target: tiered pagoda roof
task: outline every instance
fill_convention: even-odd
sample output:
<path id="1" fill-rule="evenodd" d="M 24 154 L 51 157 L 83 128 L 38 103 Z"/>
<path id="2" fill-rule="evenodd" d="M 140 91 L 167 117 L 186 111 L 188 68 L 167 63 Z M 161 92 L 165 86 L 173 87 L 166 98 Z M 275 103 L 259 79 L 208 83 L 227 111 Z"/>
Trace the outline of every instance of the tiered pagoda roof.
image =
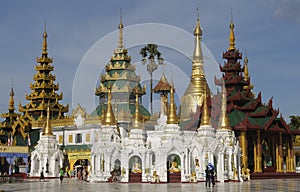
<path id="1" fill-rule="evenodd" d="M 166 77 L 165 78 L 165 74 L 163 73 L 159 81 L 155 87 L 153 88 L 153 92 L 158 93 L 169 93 L 172 87 L 169 83 Z"/>
<path id="2" fill-rule="evenodd" d="M 279 110 L 275 110 L 272 105 L 272 97 L 269 101 L 267 105 L 263 104 L 260 93 L 255 97 L 253 91 L 252 93 L 253 86 L 250 82 L 250 78 L 248 75 L 248 58 L 245 58 L 243 68 L 240 62 L 242 55 L 235 47 L 234 25 L 231 20 L 230 27 L 230 37 L 229 35 L 230 46 L 227 51 L 223 54 L 223 58 L 226 60 L 223 66 L 220 66 L 220 69 L 223 74 L 221 80 L 215 78 L 215 84 L 226 87 L 227 105 L 227 110 L 230 126 L 235 130 L 264 130 L 289 133 L 290 131 L 283 118 L 278 116 L 279 114 Z M 212 118 L 216 120 L 218 119 L 219 112 L 216 112 L 219 110 L 217 106 L 221 106 L 220 101 L 220 95 L 214 97 L 213 102 L 216 107 L 212 109 Z"/>
<path id="3" fill-rule="evenodd" d="M 136 75 L 135 71 L 135 67 L 131 63 L 131 58 L 128 54 L 127 50 L 123 44 L 123 25 L 122 20 L 120 20 L 119 29 L 119 41 L 118 48 L 114 52 L 114 53 L 111 57 L 109 62 L 106 66 L 105 74 L 100 76 L 100 84 L 95 91 L 95 95 L 99 96 L 100 104 L 92 114 L 100 116 L 103 112 L 107 110 L 107 101 L 109 89 L 111 89 L 112 95 L 112 105 L 117 121 L 125 121 L 125 119 L 130 120 L 132 116 L 135 112 L 135 93 L 134 89 L 136 89 L 138 95 L 141 103 L 141 97 L 146 94 L 146 86 L 143 87 L 140 85 L 141 77 Z M 139 105 L 139 112 L 143 117 L 147 121 L 150 117 L 150 113 L 142 106 L 144 105 Z"/>
<path id="4" fill-rule="evenodd" d="M 34 120 L 40 120 L 45 119 L 47 111 L 48 104 L 50 105 L 51 119 L 60 119 L 64 118 L 64 114 L 68 112 L 69 105 L 64 106 L 58 102 L 63 99 L 63 94 L 57 94 L 56 92 L 59 88 L 59 84 L 55 84 L 56 76 L 51 74 L 55 67 L 50 64 L 53 62 L 53 58 L 48 57 L 47 35 L 46 28 L 43 34 L 42 55 L 41 57 L 36 59 L 37 63 L 39 63 L 35 68 L 37 72 L 33 77 L 34 82 L 32 85 L 30 82 L 30 89 L 33 91 L 29 94 L 30 95 L 26 94 L 26 99 L 30 102 L 23 106 L 19 103 L 19 111 L 25 114 L 29 114 Z"/>
<path id="5" fill-rule="evenodd" d="M 10 95 L 8 112 L 6 113 L 1 114 L 1 117 L 5 119 L 4 120 L 0 125 L 0 129 L 3 134 L 3 136 L 1 136 L 1 143 L 6 143 L 11 139 L 10 144 L 13 145 L 27 145 L 28 143 L 27 138 L 29 134 L 31 128 L 30 119 L 31 121 L 31 117 L 27 116 L 29 115 L 23 116 L 15 112 L 14 101 L 14 91 L 12 87 L 9 95 Z"/>

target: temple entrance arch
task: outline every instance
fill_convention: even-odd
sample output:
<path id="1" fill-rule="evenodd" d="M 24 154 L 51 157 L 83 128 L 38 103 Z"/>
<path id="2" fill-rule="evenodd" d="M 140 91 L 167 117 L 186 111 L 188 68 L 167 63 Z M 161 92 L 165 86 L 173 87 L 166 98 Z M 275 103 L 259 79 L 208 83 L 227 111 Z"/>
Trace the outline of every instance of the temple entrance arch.
<path id="1" fill-rule="evenodd" d="M 135 155 L 131 157 L 130 156 L 129 163 L 129 182 L 136 182 L 134 183 L 142 182 L 142 162 L 140 157 L 136 155 Z"/>
<path id="2" fill-rule="evenodd" d="M 167 177 L 167 182 L 170 183 L 176 183 L 181 182 L 181 160 L 179 156 L 180 155 L 174 154 L 170 154 L 167 158 Z"/>
<path id="3" fill-rule="evenodd" d="M 111 177 L 109 178 L 109 182 L 117 182 L 121 181 L 121 161 L 118 159 L 117 158 L 114 162 L 114 166 L 112 171 L 109 173 L 111 173 Z"/>
<path id="4" fill-rule="evenodd" d="M 91 166 L 89 159 L 79 159 L 77 160 L 76 160 L 72 168 L 73 168 L 74 172 L 73 171 L 73 175 L 71 173 L 71 176 L 75 176 L 76 177 L 81 178 L 84 174 L 84 172 L 88 173 L 90 169 L 90 164 Z"/>

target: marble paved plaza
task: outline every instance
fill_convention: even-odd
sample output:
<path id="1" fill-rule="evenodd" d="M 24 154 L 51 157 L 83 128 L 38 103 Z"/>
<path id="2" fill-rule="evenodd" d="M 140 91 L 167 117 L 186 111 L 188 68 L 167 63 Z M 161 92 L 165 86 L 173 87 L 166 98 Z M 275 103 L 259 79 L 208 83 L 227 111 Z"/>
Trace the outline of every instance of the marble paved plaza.
<path id="1" fill-rule="evenodd" d="M 205 183 L 185 184 L 176 183 L 174 184 L 150 184 L 146 183 L 142 184 L 135 184 L 113 183 L 89 183 L 75 179 L 66 178 L 61 185 L 58 179 L 49 179 L 44 182 L 40 182 L 39 180 L 27 180 L 21 183 L 0 183 L 0 191 L 15 191 L 52 192 L 56 192 L 58 191 L 63 192 L 86 191 L 84 192 L 103 191 L 107 191 L 112 192 L 114 191 L 131 192 L 152 191 L 150 192 L 163 191 L 170 191 L 174 192 L 179 191 L 231 191 L 229 192 L 238 191 L 252 192 L 265 191 L 287 191 L 291 192 L 296 191 L 300 191 L 300 179 L 279 179 L 257 180 L 253 180 L 249 182 L 244 182 L 240 183 L 236 182 L 224 183 L 217 183 L 215 187 L 211 188 L 205 187 Z"/>

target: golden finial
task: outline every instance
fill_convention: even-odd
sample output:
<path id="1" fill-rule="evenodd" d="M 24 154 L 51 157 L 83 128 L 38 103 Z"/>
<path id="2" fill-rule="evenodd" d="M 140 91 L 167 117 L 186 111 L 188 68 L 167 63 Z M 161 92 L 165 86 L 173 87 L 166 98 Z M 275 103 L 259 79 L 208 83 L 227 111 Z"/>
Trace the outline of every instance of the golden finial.
<path id="1" fill-rule="evenodd" d="M 135 106 L 135 113 L 134 118 L 135 116 L 133 124 L 133 126 L 131 127 L 138 128 L 140 127 L 139 118 L 139 98 L 138 89 L 136 86 L 135 91 L 135 95 L 136 99 Z"/>
<path id="2" fill-rule="evenodd" d="M 111 87 L 109 84 L 108 89 L 108 94 L 107 107 L 107 111 L 104 113 L 102 123 L 104 125 L 116 125 L 116 122 L 114 114 L 112 108 L 111 99 L 112 101 L 111 96 L 112 98 L 111 93 Z"/>
<path id="3" fill-rule="evenodd" d="M 193 58 L 193 64 L 192 75 L 199 74 L 200 74 L 204 73 L 202 68 L 203 66 L 203 55 L 201 45 L 202 32 L 200 24 L 199 13 L 198 16 L 196 26 L 194 30 L 195 45 L 194 49 Z M 200 67 L 201 69 L 198 68 Z"/>
<path id="4" fill-rule="evenodd" d="M 14 106 L 14 97 L 13 82 L 13 77 L 12 80 L 12 85 L 11 90 L 9 96 L 10 94 L 9 107 L 10 112 L 11 111 L 15 109 Z"/>
<path id="5" fill-rule="evenodd" d="M 225 84 L 223 84 L 222 89 L 222 101 L 221 112 L 219 120 L 219 128 L 222 129 L 231 129 L 227 113 L 226 108 L 227 108 L 227 104 L 226 91 Z"/>
<path id="6" fill-rule="evenodd" d="M 244 61 L 244 80 L 247 81 L 248 81 L 249 77 L 248 64 L 248 60 L 247 56 L 245 56 Z"/>
<path id="7" fill-rule="evenodd" d="M 194 30 L 194 36 L 200 36 L 201 37 L 202 36 L 202 32 L 200 24 L 199 12 L 197 18 L 196 26 Z"/>
<path id="8" fill-rule="evenodd" d="M 118 27 L 119 31 L 119 38 L 118 47 L 119 49 L 123 49 L 124 48 L 123 43 L 123 30 L 122 15 L 122 9 L 120 9 L 120 22 Z"/>
<path id="9" fill-rule="evenodd" d="M 53 135 L 52 130 L 52 129 L 50 121 L 50 103 L 48 102 L 47 112 L 46 123 L 44 129 L 44 133 L 43 131 L 42 135 Z"/>
<path id="10" fill-rule="evenodd" d="M 207 102 L 207 86 L 205 86 L 204 91 L 203 107 L 203 111 L 201 121 L 201 126 L 210 125 L 211 125 L 210 120 L 210 115 Z"/>
<path id="11" fill-rule="evenodd" d="M 228 50 L 230 51 L 232 50 L 236 50 L 235 45 L 235 39 L 234 28 L 234 24 L 232 18 L 232 11 L 231 13 L 231 21 L 229 26 L 230 28 L 229 42 L 229 46 Z"/>
<path id="12" fill-rule="evenodd" d="M 178 124 L 178 118 L 176 112 L 176 105 L 174 101 L 174 92 L 175 92 L 173 80 L 171 80 L 170 98 L 170 103 L 169 112 L 167 118 L 167 124 Z"/>
<path id="13" fill-rule="evenodd" d="M 47 55 L 48 54 L 47 49 L 48 49 L 47 42 L 47 38 L 48 36 L 46 30 L 46 19 L 45 22 L 44 30 L 43 34 L 43 38 L 42 51 L 42 55 Z"/>

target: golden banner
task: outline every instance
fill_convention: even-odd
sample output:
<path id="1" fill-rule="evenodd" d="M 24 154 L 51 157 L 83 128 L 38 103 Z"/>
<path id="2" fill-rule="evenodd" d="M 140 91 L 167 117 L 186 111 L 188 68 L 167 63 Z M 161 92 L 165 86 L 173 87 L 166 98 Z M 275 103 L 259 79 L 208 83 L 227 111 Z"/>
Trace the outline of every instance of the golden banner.
<path id="1" fill-rule="evenodd" d="M 86 159 L 88 159 L 89 161 L 91 153 L 89 152 L 82 152 L 80 153 L 68 153 L 68 159 L 71 160 Z"/>
<path id="2" fill-rule="evenodd" d="M 29 150 L 27 146 L 0 146 L 0 153 L 23 153 L 28 154 L 29 152 Z"/>

